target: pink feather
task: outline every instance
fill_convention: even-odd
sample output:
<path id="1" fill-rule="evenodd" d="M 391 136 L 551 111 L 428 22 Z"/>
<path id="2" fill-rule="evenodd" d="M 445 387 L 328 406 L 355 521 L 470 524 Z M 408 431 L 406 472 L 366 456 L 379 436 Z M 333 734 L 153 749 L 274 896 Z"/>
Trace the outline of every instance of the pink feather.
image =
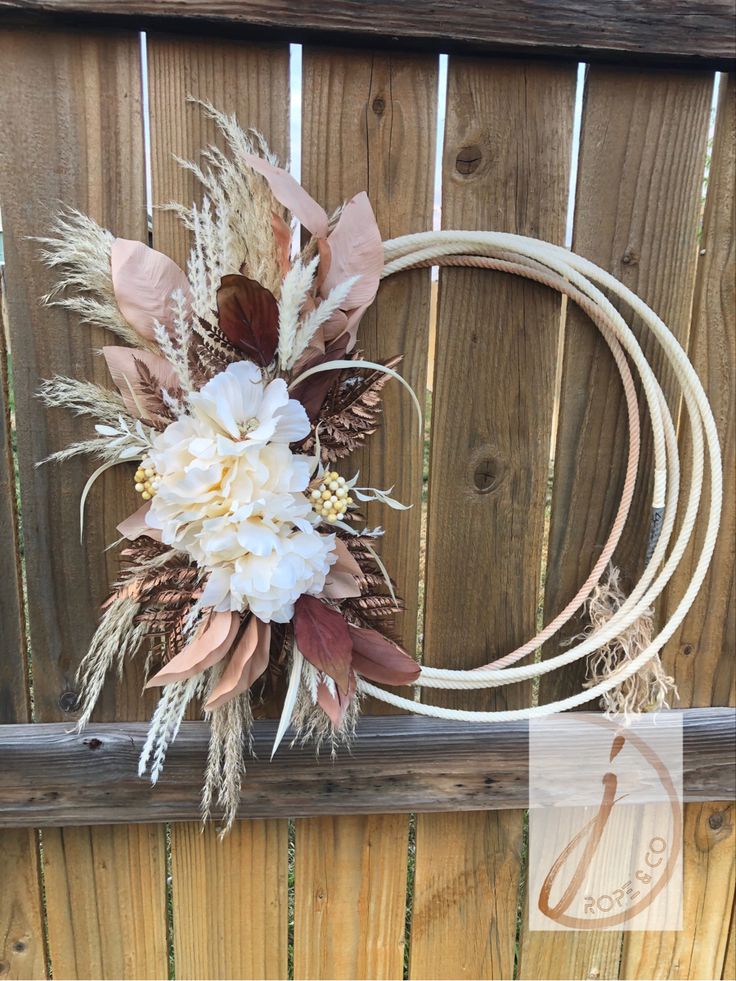
<path id="1" fill-rule="evenodd" d="M 113 243 L 111 253 L 111 267 L 114 293 L 119 308 L 125 319 L 135 331 L 147 340 L 154 340 L 154 324 L 157 319 L 170 331 L 173 327 L 172 294 L 178 290 L 182 290 L 188 307 L 192 293 L 185 273 L 170 258 L 138 241 L 116 238 Z"/>

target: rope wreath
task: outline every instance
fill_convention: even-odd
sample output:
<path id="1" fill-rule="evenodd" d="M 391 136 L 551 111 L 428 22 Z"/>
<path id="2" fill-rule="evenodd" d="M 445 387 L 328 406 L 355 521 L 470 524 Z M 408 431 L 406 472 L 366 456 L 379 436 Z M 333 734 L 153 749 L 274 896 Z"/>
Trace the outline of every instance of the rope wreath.
<path id="1" fill-rule="evenodd" d="M 507 233 L 442 231 L 407 235 L 384 243 L 385 264 L 382 279 L 406 270 L 434 265 L 479 267 L 511 273 L 547 286 L 570 298 L 592 319 L 608 344 L 620 375 L 627 403 L 629 434 L 628 464 L 620 504 L 606 543 L 595 566 L 572 600 L 545 628 L 518 649 L 484 666 L 463 671 L 422 666 L 416 687 L 466 690 L 492 688 L 539 677 L 587 656 L 631 627 L 661 595 L 688 547 L 700 509 L 706 454 L 710 475 L 710 497 L 706 530 L 694 571 L 679 603 L 650 645 L 600 683 L 564 699 L 527 708 L 489 712 L 452 709 L 403 698 L 359 678 L 359 691 L 410 712 L 441 718 L 481 722 L 526 719 L 574 708 L 615 688 L 642 669 L 663 648 L 685 618 L 703 582 L 715 546 L 722 505 L 722 464 L 715 422 L 704 389 L 683 348 L 661 319 L 635 294 L 606 271 L 582 257 L 547 242 Z M 626 353 L 639 374 L 653 431 L 654 469 L 651 530 L 645 570 L 629 596 L 606 623 L 564 653 L 534 664 L 511 667 L 554 635 L 584 603 L 600 579 L 618 543 L 630 510 L 637 474 L 640 446 L 638 403 Z M 679 498 L 680 464 L 674 423 L 659 383 L 632 330 L 600 288 L 609 290 L 629 306 L 658 342 L 680 388 L 689 421 L 692 444 L 692 466 L 684 516 L 670 554 L 665 558 L 674 528 Z"/>
<path id="2" fill-rule="evenodd" d="M 200 106 L 224 134 L 230 155 L 213 146 L 202 151 L 206 167 L 185 163 L 205 191 L 201 205 L 173 206 L 193 238 L 186 274 L 172 259 L 138 242 L 117 238 L 77 211 L 61 213 L 41 255 L 62 277 L 45 302 L 61 304 L 118 335 L 126 344 L 102 349 L 116 389 L 57 375 L 39 390 L 44 403 L 94 418 L 96 435 L 51 454 L 60 463 L 82 452 L 100 460 L 80 496 L 80 519 L 95 479 L 112 466 L 134 463 L 133 486 L 143 506 L 121 522 L 121 569 L 79 672 L 82 726 L 89 719 L 106 678 L 147 645 L 151 669 L 146 686 L 162 689 L 138 767 L 156 782 L 190 703 L 199 703 L 211 726 L 202 799 L 203 815 L 222 805 L 227 829 L 235 818 L 253 720 L 251 688 L 276 685 L 288 673 L 274 753 L 291 725 L 298 740 L 350 742 L 360 714 L 360 692 L 415 714 L 475 722 L 525 719 L 574 708 L 600 696 L 608 711 L 617 715 L 665 706 L 674 680 L 665 676 L 658 654 L 686 616 L 703 582 L 714 548 L 722 506 L 722 471 L 715 421 L 701 384 L 684 351 L 659 317 L 609 273 L 559 246 L 513 234 L 463 231 L 425 232 L 383 242 L 367 194 L 359 193 L 330 216 L 274 159 L 262 139 L 205 102 Z M 577 304 L 602 333 L 621 379 L 627 407 L 628 454 L 622 494 L 606 543 L 574 597 L 532 639 L 488 664 L 464 671 L 421 666 L 391 636 L 392 618 L 403 606 L 375 544 L 384 528 L 362 527 L 364 502 L 404 510 L 388 489 L 370 487 L 334 469 L 376 431 L 384 383 L 391 378 L 408 390 L 423 438 L 421 401 L 396 368 L 400 355 L 383 362 L 364 360 L 356 347 L 358 327 L 383 278 L 408 270 L 438 265 L 496 270 L 544 285 Z M 466 690 L 493 688 L 540 677 L 589 656 L 588 679 L 580 692 L 558 701 L 512 710 L 481 712 L 445 708 L 403 697 L 377 685 Z M 653 433 L 652 511 L 643 574 L 627 597 L 620 589 L 611 562 L 630 514 L 640 463 L 640 407 L 633 373 L 638 374 Z M 655 338 L 680 388 L 691 431 L 692 459 L 677 527 L 681 477 L 675 424 L 657 378 L 634 333 L 604 291 L 623 301 Z M 654 637 L 652 610 L 686 552 L 699 516 L 706 460 L 710 482 L 707 524 L 694 569 L 675 611 Z M 591 625 L 556 657 L 521 665 L 585 607 Z M 291 254 L 296 223 L 311 234 L 298 254 Z"/>

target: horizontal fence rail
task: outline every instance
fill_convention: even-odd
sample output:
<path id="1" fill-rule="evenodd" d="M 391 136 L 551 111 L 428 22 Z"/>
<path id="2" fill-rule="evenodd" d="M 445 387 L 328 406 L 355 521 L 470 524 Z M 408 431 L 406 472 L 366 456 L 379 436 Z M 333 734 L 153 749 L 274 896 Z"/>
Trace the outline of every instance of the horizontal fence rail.
<path id="1" fill-rule="evenodd" d="M 238 28 L 252 40 L 255 34 L 279 38 L 299 32 L 303 40 L 366 44 L 383 44 L 540 56 L 564 56 L 588 61 L 619 60 L 729 69 L 736 54 L 736 37 L 731 0 L 648 0 L 636 3 L 625 0 L 566 0 L 562 4 L 548 0 L 499 0 L 483 3 L 472 0 L 386 0 L 379 2 L 340 0 L 326 4 L 318 0 L 303 0 L 298 5 L 286 0 L 177 0 L 165 4 L 153 0 L 0 0 L 0 11 L 20 18 L 49 17 L 68 22 L 104 20 L 127 27 L 134 18 L 140 27 L 178 30 L 227 27 L 229 33 Z"/>
<path id="2" fill-rule="evenodd" d="M 269 762 L 277 722 L 266 720 L 255 723 L 255 758 L 249 763 L 241 797 L 242 818 L 462 810 L 503 810 L 528 806 L 528 722 L 488 724 L 458 723 L 400 716 L 363 718 L 350 752 L 342 749 L 334 760 L 327 751 L 317 756 L 312 746 L 283 749 Z M 0 826 L 49 826 L 193 820 L 197 818 L 203 768 L 207 760 L 208 724 L 185 722 L 168 755 L 165 772 L 157 787 L 136 776 L 138 759 L 147 734 L 144 723 L 93 724 L 80 733 L 61 724 L 16 725 L 1 727 Z M 736 798 L 736 710 L 714 708 L 683 711 L 683 793 L 688 803 Z M 551 761 L 560 759 L 554 723 L 550 723 L 546 750 Z M 570 759 L 570 805 L 588 803 L 573 796 L 577 760 Z M 652 802 L 665 799 L 661 786 L 643 783 Z"/>

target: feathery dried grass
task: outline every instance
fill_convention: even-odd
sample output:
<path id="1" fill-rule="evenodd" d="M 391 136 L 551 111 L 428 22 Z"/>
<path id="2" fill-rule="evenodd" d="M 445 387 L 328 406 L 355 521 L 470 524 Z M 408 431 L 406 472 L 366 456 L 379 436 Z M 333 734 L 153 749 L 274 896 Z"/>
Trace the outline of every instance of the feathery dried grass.
<path id="1" fill-rule="evenodd" d="M 139 777 L 144 775 L 150 762 L 150 777 L 153 785 L 157 782 L 164 766 L 166 754 L 169 746 L 175 739 L 178 733 L 188 705 L 200 692 L 204 682 L 203 674 L 192 678 L 165 686 L 163 692 L 153 716 L 139 761 Z"/>
<path id="2" fill-rule="evenodd" d="M 289 370 L 294 364 L 299 356 L 295 354 L 302 308 L 312 288 L 319 263 L 318 255 L 305 265 L 299 258 L 294 262 L 284 278 L 279 298 L 279 341 L 278 352 L 279 362 L 283 370 Z"/>
<path id="3" fill-rule="evenodd" d="M 625 722 L 633 715 L 646 711 L 653 711 L 668 707 L 671 695 L 678 697 L 674 679 L 666 675 L 658 653 L 637 673 L 626 679 L 601 697 L 601 704 L 608 717 L 622 717 Z M 653 609 L 650 608 L 622 633 L 588 656 L 586 688 L 590 688 L 608 679 L 624 665 L 631 662 L 650 645 L 654 634 Z M 620 573 L 614 566 L 609 566 L 606 578 L 599 583 L 588 601 L 587 608 L 590 624 L 583 633 L 569 642 L 585 638 L 605 625 L 622 605 L 626 597 L 620 585 Z"/>
<path id="4" fill-rule="evenodd" d="M 124 319 L 116 303 L 113 286 L 110 259 L 114 236 L 91 219 L 75 209 L 68 208 L 56 216 L 49 236 L 35 238 L 43 247 L 40 254 L 42 261 L 50 268 L 58 271 L 60 276 L 56 286 L 42 299 L 45 304 L 63 307 L 77 314 L 81 323 L 101 326 L 120 337 L 133 346 L 149 349 L 153 349 Z"/>
<path id="5" fill-rule="evenodd" d="M 64 408 L 79 416 L 85 415 L 93 417 L 100 423 L 116 423 L 120 416 L 126 417 L 132 426 L 136 420 L 130 415 L 120 394 L 94 383 L 58 375 L 43 381 L 38 391 L 38 395 L 46 406 Z"/>
<path id="6" fill-rule="evenodd" d="M 302 670 L 302 677 L 292 721 L 295 732 L 293 743 L 313 743 L 317 754 L 325 743 L 329 746 L 331 757 L 335 758 L 339 745 L 350 747 L 353 741 L 361 710 L 361 696 L 357 693 L 350 702 L 340 729 L 336 729 L 329 717 L 317 703 L 317 691 L 320 683 L 325 684 L 334 693 L 334 682 L 304 659 Z"/>
<path id="7" fill-rule="evenodd" d="M 215 804 L 223 809 L 223 823 L 219 833 L 222 838 L 232 827 L 239 807 L 242 779 L 245 774 L 245 753 L 253 754 L 252 724 L 253 720 L 249 691 L 244 693 L 207 714 L 210 722 L 210 735 L 207 764 L 201 802 L 202 822 L 208 821 Z M 211 679 L 208 685 L 208 694 L 212 691 L 220 675 L 220 671 L 211 673 Z"/>
<path id="8" fill-rule="evenodd" d="M 287 220 L 288 212 L 274 198 L 266 180 L 246 163 L 244 154 L 256 154 L 275 164 L 277 159 L 271 154 L 263 137 L 255 131 L 243 131 L 234 117 L 220 112 L 211 103 L 191 98 L 218 127 L 225 137 L 229 155 L 215 146 L 209 146 L 202 151 L 200 164 L 177 158 L 181 166 L 193 174 L 202 187 L 203 197 L 201 204 L 188 207 L 174 202 L 164 207 L 175 212 L 193 236 L 193 245 L 188 262 L 188 275 L 192 289 L 193 308 L 197 318 L 215 332 L 210 334 L 195 319 L 194 330 L 216 350 L 229 353 L 217 334 L 217 291 L 224 275 L 242 272 L 262 284 L 278 296 L 282 277 L 277 243 L 272 228 L 272 215 Z"/>
<path id="9" fill-rule="evenodd" d="M 115 597 L 106 610 L 94 635 L 89 649 L 81 663 L 77 675 L 77 681 L 81 688 L 81 713 L 78 723 L 80 730 L 87 724 L 98 700 L 108 673 L 115 669 L 121 675 L 125 660 L 137 653 L 145 637 L 145 630 L 135 622 L 141 606 L 137 601 L 127 596 Z"/>

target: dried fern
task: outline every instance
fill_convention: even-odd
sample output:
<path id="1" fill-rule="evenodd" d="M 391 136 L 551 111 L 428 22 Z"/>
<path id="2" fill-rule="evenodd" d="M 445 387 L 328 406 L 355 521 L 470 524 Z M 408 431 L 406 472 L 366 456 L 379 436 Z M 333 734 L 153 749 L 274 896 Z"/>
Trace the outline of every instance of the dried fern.
<path id="1" fill-rule="evenodd" d="M 389 376 L 381 372 L 375 371 L 360 377 L 343 372 L 328 395 L 315 424 L 319 426 L 319 436 L 322 462 L 328 464 L 345 457 L 360 447 L 368 436 L 372 435 L 378 427 L 382 410 L 382 393 Z M 301 448 L 308 453 L 315 445 L 314 431 Z M 387 367 L 394 368 L 401 361 L 401 357 L 395 357 L 384 363 Z"/>

